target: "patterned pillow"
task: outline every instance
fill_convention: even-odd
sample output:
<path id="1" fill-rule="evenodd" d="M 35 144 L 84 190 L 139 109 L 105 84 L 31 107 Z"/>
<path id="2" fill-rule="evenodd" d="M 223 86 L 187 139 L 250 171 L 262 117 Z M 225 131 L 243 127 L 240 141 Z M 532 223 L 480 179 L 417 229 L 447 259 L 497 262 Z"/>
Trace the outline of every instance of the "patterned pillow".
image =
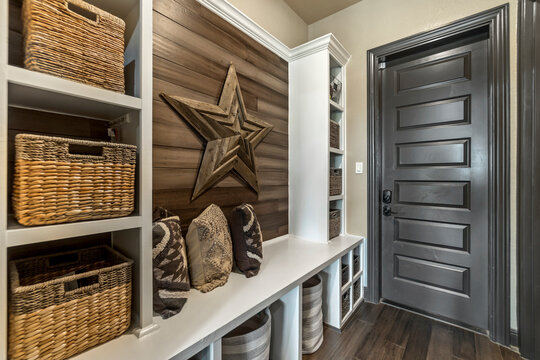
<path id="1" fill-rule="evenodd" d="M 257 219 L 253 206 L 248 204 L 242 204 L 234 209 L 231 220 L 231 231 L 233 243 L 234 256 L 238 269 L 244 273 L 248 278 L 258 274 L 262 261 L 263 256 L 262 251 L 262 242 L 263 240 L 260 225 Z"/>
<path id="2" fill-rule="evenodd" d="M 202 292 L 208 292 L 219 286 L 224 285 L 227 281 L 232 269 L 233 258 L 232 251 L 232 244 L 227 221 L 223 213 L 219 207 L 213 204 L 206 209 L 190 224 L 186 238 L 188 253 L 188 259 L 191 283 L 191 285 Z"/>
<path id="3" fill-rule="evenodd" d="M 186 248 L 184 240 L 182 236 L 179 217 L 175 216 L 159 220 L 153 223 L 153 247 L 152 251 L 153 263 L 153 295 L 154 311 L 166 319 L 180 312 L 187 300 L 190 285 L 187 262 Z"/>

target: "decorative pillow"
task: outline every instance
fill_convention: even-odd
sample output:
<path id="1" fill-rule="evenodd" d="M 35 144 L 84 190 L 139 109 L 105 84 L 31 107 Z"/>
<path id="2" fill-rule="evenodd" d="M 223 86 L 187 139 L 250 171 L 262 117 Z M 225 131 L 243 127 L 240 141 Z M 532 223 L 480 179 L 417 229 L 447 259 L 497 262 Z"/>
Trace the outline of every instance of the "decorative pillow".
<path id="1" fill-rule="evenodd" d="M 231 221 L 231 232 L 233 243 L 234 256 L 237 268 L 241 271 L 249 278 L 258 274 L 262 261 L 262 242 L 263 240 L 259 222 L 258 221 L 253 206 L 249 204 L 242 204 L 233 210 Z"/>
<path id="2" fill-rule="evenodd" d="M 212 204 L 206 209 L 190 224 L 186 238 L 188 253 L 188 259 L 191 283 L 191 285 L 202 292 L 208 292 L 219 286 L 224 285 L 227 281 L 232 269 L 233 258 L 232 251 L 232 244 L 227 221 L 221 209 L 216 205 Z"/>
<path id="3" fill-rule="evenodd" d="M 179 217 L 174 216 L 159 220 L 153 223 L 153 247 L 152 251 L 153 263 L 153 273 L 154 277 L 153 286 L 153 295 L 154 311 L 160 314 L 165 319 L 170 317 L 180 312 L 187 300 L 190 285 L 187 262 L 186 248 L 184 240 L 182 236 Z"/>

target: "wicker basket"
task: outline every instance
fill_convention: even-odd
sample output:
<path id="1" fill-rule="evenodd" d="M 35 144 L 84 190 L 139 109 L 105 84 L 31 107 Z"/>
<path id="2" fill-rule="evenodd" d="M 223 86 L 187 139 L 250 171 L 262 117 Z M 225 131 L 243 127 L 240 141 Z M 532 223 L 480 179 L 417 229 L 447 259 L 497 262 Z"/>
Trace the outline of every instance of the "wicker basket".
<path id="1" fill-rule="evenodd" d="M 331 209 L 329 213 L 329 238 L 332 239 L 340 235 L 341 229 L 341 211 L 338 209 Z"/>
<path id="2" fill-rule="evenodd" d="M 330 196 L 341 195 L 342 191 L 342 169 L 336 168 L 331 168 L 329 174 L 329 183 L 330 189 L 329 187 Z"/>
<path id="3" fill-rule="evenodd" d="M 341 276 L 342 282 L 342 286 L 344 286 L 349 280 L 349 265 L 347 264 L 342 263 L 341 265 L 342 277 Z"/>
<path id="4" fill-rule="evenodd" d="M 351 308 L 350 299 L 351 294 L 349 293 L 351 292 L 349 288 L 342 296 L 342 301 L 341 305 L 342 311 L 342 319 L 348 314 Z"/>
<path id="5" fill-rule="evenodd" d="M 302 290 L 302 354 L 311 354 L 319 349 L 323 342 L 323 323 L 322 300 L 323 289 L 322 286 L 322 280 L 319 275 L 315 275 L 303 283 Z"/>
<path id="6" fill-rule="evenodd" d="M 253 359 L 264 360 L 268 360 L 270 355 L 271 325 L 271 314 L 268 308 L 248 320 L 237 328 L 226 335 L 222 339 L 222 360 L 249 360 Z"/>
<path id="7" fill-rule="evenodd" d="M 358 255 L 353 255 L 353 272 L 354 274 L 358 274 L 360 271 L 360 256 Z"/>
<path id="8" fill-rule="evenodd" d="M 51 256 L 42 256 L 10 262 L 9 341 L 9 359 L 65 359 L 92 347 L 110 340 L 122 334 L 130 326 L 131 312 L 131 277 L 132 261 L 106 246 L 102 246 L 82 250 L 63 253 Z"/>
<path id="9" fill-rule="evenodd" d="M 27 69 L 50 74 L 91 85 L 100 87 L 118 92 L 124 93 L 124 39 L 125 25 L 124 21 L 100 9 L 81 0 L 24 0 L 23 6 L 24 64 Z"/>
<path id="10" fill-rule="evenodd" d="M 16 219 L 23 225 L 38 225 L 117 217 L 130 215 L 134 208 L 134 193 L 136 146 L 129 145 L 68 139 L 25 134 L 18 134 L 15 139 L 16 154 L 15 161 L 15 173 L 13 183 L 13 208 Z"/>
<path id="11" fill-rule="evenodd" d="M 360 280 L 356 280 L 353 286 L 353 300 L 354 304 L 356 304 L 360 298 L 361 294 L 361 284 Z"/>
<path id="12" fill-rule="evenodd" d="M 330 147 L 338 149 L 340 148 L 340 125 L 336 121 L 330 120 Z"/>

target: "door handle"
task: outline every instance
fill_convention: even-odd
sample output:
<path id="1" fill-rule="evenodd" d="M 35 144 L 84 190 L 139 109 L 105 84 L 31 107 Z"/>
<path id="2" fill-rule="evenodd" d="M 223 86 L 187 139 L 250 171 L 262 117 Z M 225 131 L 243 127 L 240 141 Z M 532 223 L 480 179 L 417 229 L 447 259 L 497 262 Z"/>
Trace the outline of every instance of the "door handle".
<path id="1" fill-rule="evenodd" d="M 383 190 L 382 200 L 384 204 L 390 204 L 392 200 L 392 191 L 387 189 Z"/>
<path id="2" fill-rule="evenodd" d="M 384 216 L 390 216 L 396 214 L 397 214 L 397 212 L 393 212 L 390 206 L 388 205 L 384 205 L 382 211 Z"/>

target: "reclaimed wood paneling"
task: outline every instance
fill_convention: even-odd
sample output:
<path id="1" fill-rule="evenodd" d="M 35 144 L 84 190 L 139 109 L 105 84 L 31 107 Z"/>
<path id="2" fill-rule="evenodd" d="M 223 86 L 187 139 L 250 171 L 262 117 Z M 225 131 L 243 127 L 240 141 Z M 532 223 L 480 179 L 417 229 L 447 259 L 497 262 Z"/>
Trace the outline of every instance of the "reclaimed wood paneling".
<path id="1" fill-rule="evenodd" d="M 288 230 L 288 63 L 216 15 L 193 0 L 154 0 L 153 62 L 153 204 L 167 208 L 181 217 L 182 229 L 185 233 L 191 221 L 211 203 L 221 206 L 227 217 L 234 207 L 244 202 L 253 204 L 259 218 L 265 240 L 286 234 Z M 229 175 L 197 199 L 190 201 L 205 144 L 194 130 L 159 98 L 160 92 L 217 104 L 230 63 L 235 65 L 246 106 L 248 112 L 273 125 L 274 129 L 255 150 L 260 190 L 258 196 L 236 176 Z"/>

